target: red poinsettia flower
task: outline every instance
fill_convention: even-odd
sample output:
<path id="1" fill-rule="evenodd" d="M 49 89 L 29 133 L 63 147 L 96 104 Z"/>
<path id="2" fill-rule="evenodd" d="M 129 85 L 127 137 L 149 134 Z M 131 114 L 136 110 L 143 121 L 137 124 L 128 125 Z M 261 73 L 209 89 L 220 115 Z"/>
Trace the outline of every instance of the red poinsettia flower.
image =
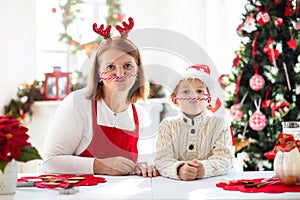
<path id="1" fill-rule="evenodd" d="M 36 149 L 27 141 L 30 136 L 25 133 L 29 130 L 26 127 L 22 126 L 20 122 L 17 118 L 7 115 L 3 116 L 0 116 L 0 170 L 3 170 L 8 162 L 9 162 L 13 159 L 26 162 L 26 161 L 34 159 L 39 159 L 41 158 Z M 23 151 L 24 155 L 21 155 Z"/>
<path id="2" fill-rule="evenodd" d="M 26 140 L 30 137 L 25 133 L 29 130 L 25 127 L 20 125 L 20 121 L 14 118 L 10 119 L 8 115 L 5 116 L 0 118 L 0 136 L 4 142 L 4 148 L 1 154 L 4 154 L 3 157 L 10 155 L 16 160 L 17 160 L 20 155 L 22 145 L 23 146 L 30 146 L 30 144 Z"/>
<path id="3" fill-rule="evenodd" d="M 5 160 L 3 161 L 9 162 L 10 160 L 10 158 L 7 154 L 7 152 L 5 152 L 6 143 L 6 139 L 5 137 L 1 137 L 0 135 L 0 160 Z"/>

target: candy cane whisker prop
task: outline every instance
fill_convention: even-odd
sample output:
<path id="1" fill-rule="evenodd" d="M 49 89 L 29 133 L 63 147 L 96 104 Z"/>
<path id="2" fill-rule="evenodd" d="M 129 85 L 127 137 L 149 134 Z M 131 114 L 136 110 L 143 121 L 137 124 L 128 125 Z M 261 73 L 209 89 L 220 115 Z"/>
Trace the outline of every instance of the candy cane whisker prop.
<path id="1" fill-rule="evenodd" d="M 178 97 L 173 97 L 172 99 L 173 101 L 177 100 L 184 101 L 211 101 L 211 99 L 210 95 L 206 94 L 203 94 L 204 97 L 188 97 L 184 98 Z"/>
<path id="2" fill-rule="evenodd" d="M 99 74 L 100 81 L 101 80 L 116 80 L 130 78 L 134 77 L 135 78 L 139 75 L 137 74 L 128 74 L 128 75 L 126 74 L 122 76 L 118 77 L 120 76 L 113 76 L 107 77 L 103 77 L 103 75 L 107 74 L 107 72 L 103 72 Z"/>

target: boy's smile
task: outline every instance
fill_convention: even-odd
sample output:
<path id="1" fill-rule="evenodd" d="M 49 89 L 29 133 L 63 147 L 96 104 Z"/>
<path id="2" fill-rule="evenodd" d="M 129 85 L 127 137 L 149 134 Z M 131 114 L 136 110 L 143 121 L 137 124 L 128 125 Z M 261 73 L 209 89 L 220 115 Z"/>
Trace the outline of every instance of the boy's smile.
<path id="1" fill-rule="evenodd" d="M 193 118 L 195 116 L 201 113 L 205 110 L 206 110 L 209 105 L 208 91 L 206 86 L 205 85 L 201 80 L 197 79 L 189 79 L 185 80 L 182 80 L 179 84 L 178 89 L 176 93 L 176 99 L 181 110 L 184 113 L 189 117 Z"/>

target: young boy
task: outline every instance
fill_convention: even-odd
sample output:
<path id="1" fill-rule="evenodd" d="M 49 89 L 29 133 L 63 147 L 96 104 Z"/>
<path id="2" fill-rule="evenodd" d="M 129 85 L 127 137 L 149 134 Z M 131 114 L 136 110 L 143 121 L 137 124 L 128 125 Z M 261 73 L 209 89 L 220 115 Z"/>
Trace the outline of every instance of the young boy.
<path id="1" fill-rule="evenodd" d="M 233 156 L 232 151 L 232 139 L 230 131 L 230 124 L 226 121 L 225 117 L 214 116 L 211 107 L 211 94 L 213 94 L 214 84 L 210 74 L 210 68 L 206 65 L 196 65 L 188 67 L 181 75 L 181 78 L 177 80 L 177 84 L 170 96 L 174 104 L 180 108 L 179 116 L 165 118 L 160 125 L 158 132 L 157 151 L 155 162 L 160 175 L 171 178 L 185 180 L 187 181 L 225 174 L 231 169 Z"/>

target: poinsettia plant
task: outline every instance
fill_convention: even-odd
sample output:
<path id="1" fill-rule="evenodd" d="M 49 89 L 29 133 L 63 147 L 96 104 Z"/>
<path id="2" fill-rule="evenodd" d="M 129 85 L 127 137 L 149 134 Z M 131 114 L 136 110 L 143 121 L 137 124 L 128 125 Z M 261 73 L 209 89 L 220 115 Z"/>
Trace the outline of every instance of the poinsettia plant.
<path id="1" fill-rule="evenodd" d="M 11 114 L 6 114 L 8 115 L 0 116 L 0 170 L 3 172 L 8 163 L 12 161 L 13 159 L 21 162 L 25 162 L 36 159 L 42 159 L 38 152 L 36 148 L 31 145 L 28 141 L 29 135 L 25 133 L 29 130 L 24 126 L 23 126 L 19 120 Z"/>

